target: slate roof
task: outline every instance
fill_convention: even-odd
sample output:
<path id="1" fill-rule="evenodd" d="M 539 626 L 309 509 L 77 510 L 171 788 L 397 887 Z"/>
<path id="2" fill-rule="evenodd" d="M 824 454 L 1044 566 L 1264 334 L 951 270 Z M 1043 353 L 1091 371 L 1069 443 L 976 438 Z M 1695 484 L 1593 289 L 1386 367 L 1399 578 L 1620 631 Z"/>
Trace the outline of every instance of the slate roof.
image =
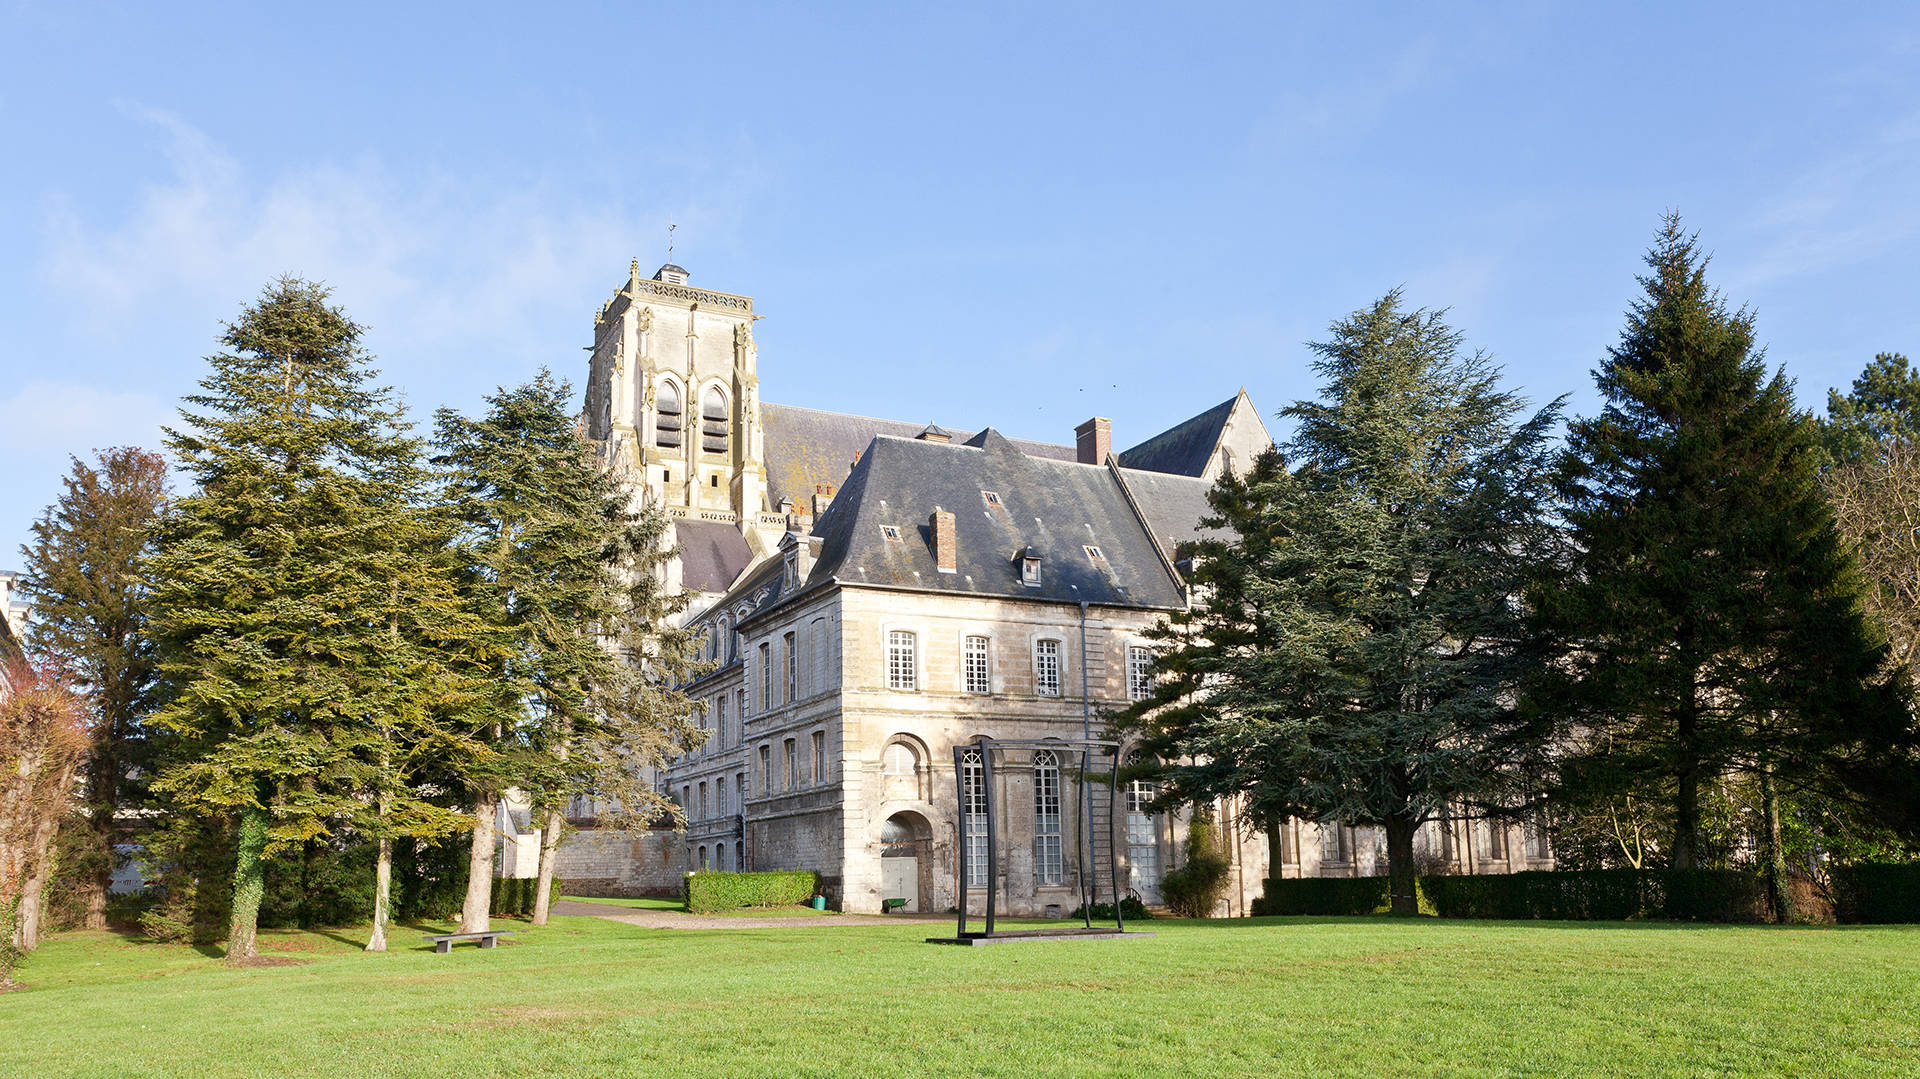
<path id="1" fill-rule="evenodd" d="M 1198 477 L 1122 468 L 1121 472 L 1127 488 L 1169 559 L 1177 559 L 1178 544 L 1204 538 L 1227 538 L 1227 529 L 1203 529 L 1198 522 L 1213 512 L 1205 497 L 1213 484 Z"/>
<path id="2" fill-rule="evenodd" d="M 813 531 L 822 544 L 807 587 L 837 578 L 842 584 L 1165 609 L 1184 605 L 1182 589 L 1110 468 L 1036 456 L 989 428 L 963 444 L 930 442 L 884 435 L 876 436 Z M 930 544 L 928 518 L 937 507 L 954 513 L 958 572 L 939 573 Z M 1022 585 L 1017 556 L 1030 546 L 1043 556 L 1040 588 Z M 1000 505 L 988 505 L 984 491 L 996 492 Z M 1085 547 L 1096 546 L 1104 557 L 1091 559 Z M 883 527 L 897 528 L 899 539 L 887 539 Z"/>
<path id="3" fill-rule="evenodd" d="M 738 526 L 726 522 L 674 520 L 675 542 L 679 546 L 683 586 L 701 592 L 724 592 L 752 560 L 752 553 Z"/>
<path id="4" fill-rule="evenodd" d="M 927 429 L 928 424 L 903 422 L 762 402 L 761 410 L 767 470 L 769 508 L 776 509 L 789 497 L 800 507 L 808 507 L 816 484 L 831 484 L 837 489 L 845 483 L 854 461 L 878 434 L 910 439 Z M 1076 447 L 1020 440 L 1006 440 L 1028 456 L 1069 461 L 1076 460 Z M 964 442 L 973 432 L 950 431 L 954 442 Z"/>
<path id="5" fill-rule="evenodd" d="M 1236 396 L 1118 454 L 1119 462 L 1124 468 L 1195 477 L 1202 475 L 1221 437 L 1223 429 L 1238 400 Z"/>

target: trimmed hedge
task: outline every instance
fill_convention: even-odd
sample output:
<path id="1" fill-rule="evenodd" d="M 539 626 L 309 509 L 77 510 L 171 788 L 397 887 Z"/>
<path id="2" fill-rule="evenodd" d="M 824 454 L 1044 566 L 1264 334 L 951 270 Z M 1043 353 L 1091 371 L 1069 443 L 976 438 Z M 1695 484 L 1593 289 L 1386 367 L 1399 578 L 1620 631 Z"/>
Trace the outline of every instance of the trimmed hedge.
<path id="1" fill-rule="evenodd" d="M 1421 876 L 1418 881 L 1420 911 L 1451 918 L 1585 920 L 1656 920 L 1738 922 L 1765 922 L 1768 908 L 1763 880 L 1758 874 L 1728 870 L 1624 870 L 1536 871 L 1497 875 Z M 1357 915 L 1385 913 L 1390 909 L 1389 878 L 1384 877 L 1269 879 L 1254 906 L 1254 915 Z"/>
<path id="2" fill-rule="evenodd" d="M 533 912 L 538 893 L 538 878 L 494 878 L 492 882 L 492 893 L 490 914 L 494 916 L 530 916 Z M 552 881 L 549 896 L 549 907 L 562 893 L 562 880 L 556 876 Z"/>
<path id="3" fill-rule="evenodd" d="M 819 874 L 810 871 L 750 872 L 713 872 L 702 871 L 685 874 L 683 896 L 687 909 L 695 914 L 749 908 L 800 905 L 817 893 Z"/>
<path id="4" fill-rule="evenodd" d="M 1138 921 L 1151 920 L 1154 916 L 1139 898 L 1132 895 L 1128 895 L 1122 898 L 1119 912 L 1124 921 Z M 1065 917 L 1073 919 L 1085 919 L 1089 917 L 1095 921 L 1115 920 L 1115 910 L 1111 903 L 1097 902 L 1093 904 L 1091 914 L 1087 914 L 1085 905 L 1077 907 Z"/>
<path id="5" fill-rule="evenodd" d="M 1830 872 L 1836 920 L 1845 923 L 1885 924 L 1900 923 L 1920 923 L 1920 863 L 1891 864 L 1865 863 L 1854 865 L 1833 867 Z"/>

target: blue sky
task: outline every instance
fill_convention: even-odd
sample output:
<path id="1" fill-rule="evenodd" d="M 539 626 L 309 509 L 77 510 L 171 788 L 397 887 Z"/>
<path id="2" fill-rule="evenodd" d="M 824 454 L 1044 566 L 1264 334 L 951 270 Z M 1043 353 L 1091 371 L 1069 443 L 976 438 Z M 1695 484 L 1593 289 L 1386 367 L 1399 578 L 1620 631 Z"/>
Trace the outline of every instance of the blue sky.
<path id="1" fill-rule="evenodd" d="M 1323 9 L 1102 4 L 906 6 L 49 4 L 0 0 L 0 565 L 14 565 L 29 522 L 56 494 L 66 455 L 117 443 L 153 445 L 220 328 L 270 277 L 286 271 L 329 281 L 418 415 L 552 367 L 579 382 L 593 314 L 637 256 L 649 272 L 662 260 L 668 219 L 695 285 L 755 295 L 765 399 L 1062 442 L 1087 415 L 1110 415 L 1122 447 L 1247 387 L 1265 414 L 1315 390 L 1303 347 L 1336 318 L 1399 285 L 1415 305 L 1452 308 L 1452 321 L 1538 400 L 1570 392 L 1576 412 L 1596 407 L 1589 372 L 1615 337 L 1660 213 L 1677 207 L 1715 256 L 1711 277 L 1733 301 L 1756 308 L 1761 338 L 1813 408 L 1881 350 L 1920 350 L 1920 6 L 1890 5 L 1323 5 Z"/>

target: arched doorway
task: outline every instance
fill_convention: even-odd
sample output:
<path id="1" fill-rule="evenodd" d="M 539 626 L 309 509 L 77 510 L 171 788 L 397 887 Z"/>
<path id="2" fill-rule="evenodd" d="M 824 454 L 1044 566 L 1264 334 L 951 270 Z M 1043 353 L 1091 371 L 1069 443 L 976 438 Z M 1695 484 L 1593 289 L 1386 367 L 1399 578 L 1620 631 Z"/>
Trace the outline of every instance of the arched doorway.
<path id="1" fill-rule="evenodd" d="M 881 828 L 881 899 L 904 899 L 906 912 L 921 912 L 923 903 L 923 871 L 930 846 L 931 830 L 924 817 L 915 812 L 899 812 L 888 818 Z"/>

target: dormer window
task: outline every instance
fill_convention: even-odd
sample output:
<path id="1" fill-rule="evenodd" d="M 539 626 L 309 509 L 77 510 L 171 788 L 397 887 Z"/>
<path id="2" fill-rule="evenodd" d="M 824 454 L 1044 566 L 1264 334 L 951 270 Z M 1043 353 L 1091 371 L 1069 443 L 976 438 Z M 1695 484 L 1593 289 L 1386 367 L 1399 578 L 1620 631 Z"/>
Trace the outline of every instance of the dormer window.
<path id="1" fill-rule="evenodd" d="M 997 508 L 1003 506 L 998 492 L 983 490 L 982 493 L 984 501 L 988 506 Z"/>
<path id="2" fill-rule="evenodd" d="M 1100 547 L 1093 545 L 1084 545 L 1083 549 L 1089 559 L 1098 562 L 1103 562 L 1105 559 Z"/>
<path id="3" fill-rule="evenodd" d="M 1022 553 L 1020 558 L 1021 566 L 1021 582 L 1024 586 L 1033 587 L 1038 587 L 1042 584 L 1041 571 L 1041 555 L 1035 548 L 1027 547 Z"/>
<path id="4" fill-rule="evenodd" d="M 902 540 L 902 536 L 898 526 L 888 525 L 881 525 L 881 531 L 885 540 L 898 542 Z"/>
<path id="5" fill-rule="evenodd" d="M 797 549 L 789 549 L 784 556 L 784 571 L 785 585 L 790 588 L 798 585 L 798 564 Z"/>

